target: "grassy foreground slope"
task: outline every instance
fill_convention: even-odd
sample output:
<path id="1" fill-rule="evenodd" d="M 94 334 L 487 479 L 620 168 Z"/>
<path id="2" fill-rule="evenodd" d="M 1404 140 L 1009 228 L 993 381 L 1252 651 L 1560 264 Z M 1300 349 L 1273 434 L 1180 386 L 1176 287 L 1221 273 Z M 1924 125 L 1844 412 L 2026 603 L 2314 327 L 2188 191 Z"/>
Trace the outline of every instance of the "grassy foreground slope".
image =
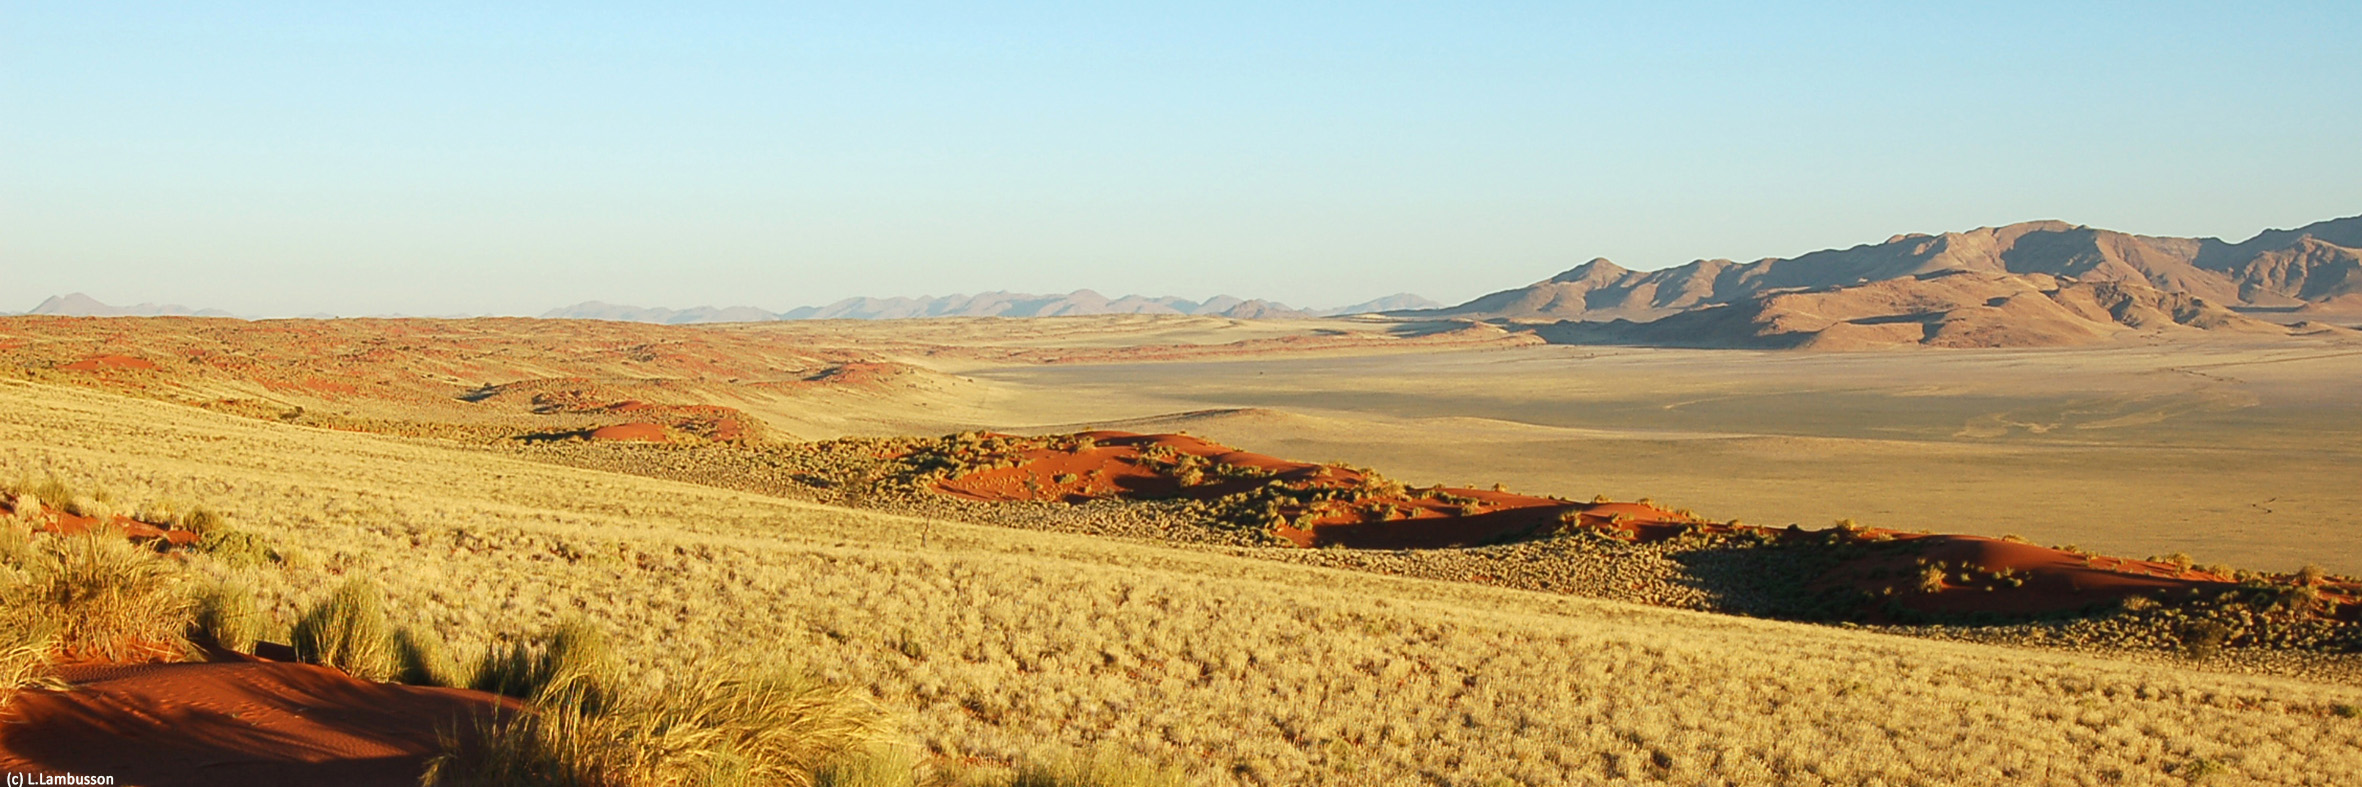
<path id="1" fill-rule="evenodd" d="M 54 473 L 81 486 L 111 488 L 122 505 L 168 499 L 220 508 L 281 551 L 251 578 L 279 622 L 351 575 L 382 581 L 395 611 L 457 643 L 539 628 L 580 612 L 607 626 L 640 681 L 661 681 L 693 664 L 785 651 L 905 712 L 914 743 L 951 757 L 1004 761 L 1045 747 L 1114 746 L 1194 768 L 1203 783 L 1585 784 L 1606 781 L 1757 784 L 2229 783 L 2344 784 L 2362 780 L 2362 689 L 1721 617 L 1460 584 L 1327 571 L 1187 549 L 892 517 L 681 484 L 516 461 L 439 443 L 313 430 L 74 389 L 0 382 L 0 472 Z"/>

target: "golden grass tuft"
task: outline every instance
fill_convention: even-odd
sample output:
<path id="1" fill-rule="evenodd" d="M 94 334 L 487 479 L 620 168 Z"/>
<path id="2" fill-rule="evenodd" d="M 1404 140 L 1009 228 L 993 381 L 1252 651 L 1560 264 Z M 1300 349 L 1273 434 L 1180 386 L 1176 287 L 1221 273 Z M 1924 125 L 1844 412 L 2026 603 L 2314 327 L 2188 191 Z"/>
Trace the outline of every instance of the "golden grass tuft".
<path id="1" fill-rule="evenodd" d="M 487 649 L 469 680 L 468 688 L 520 698 L 545 706 L 580 706 L 595 712 L 611 699 L 620 673 L 620 665 L 603 631 L 578 618 L 570 619 L 544 635 L 515 640 L 504 648 L 497 644 Z"/>
<path id="2" fill-rule="evenodd" d="M 129 543 L 120 533 L 104 527 L 73 536 L 36 538 L 17 551 L 8 586 L 0 589 L 0 604 L 9 616 L 44 621 L 56 626 L 55 647 L 68 655 L 106 660 L 124 660 L 161 651 L 178 653 L 186 649 L 190 607 L 175 571 L 153 551 Z"/>
<path id="3" fill-rule="evenodd" d="M 460 663 L 448 653 L 443 641 L 429 631 L 416 626 L 403 626 L 396 631 L 392 642 L 396 667 L 394 678 L 397 682 L 412 685 L 450 687 L 465 687 L 472 681 L 473 675 L 464 673 Z"/>
<path id="4" fill-rule="evenodd" d="M 550 684 L 559 702 L 490 723 L 473 739 L 448 738 L 445 753 L 431 761 L 423 784 L 504 787 L 511 785 L 560 785 L 564 787 L 636 787 L 640 785 L 815 785 L 818 772 L 873 743 L 884 731 L 881 713 L 862 697 L 799 671 L 766 668 L 746 677 L 707 677 L 664 689 L 609 695 L 605 703 L 571 702 L 564 684 Z"/>
<path id="5" fill-rule="evenodd" d="M 191 638 L 199 642 L 238 652 L 250 652 L 263 633 L 264 620 L 255 603 L 255 589 L 248 583 L 235 577 L 223 576 L 214 579 L 197 590 L 192 597 Z"/>
<path id="6" fill-rule="evenodd" d="M 355 577 L 339 586 L 305 612 L 297 621 L 290 634 L 291 644 L 300 660 L 334 667 L 363 680 L 383 682 L 394 677 L 396 666 L 393 638 L 386 617 L 383 593 L 374 582 Z"/>
<path id="7" fill-rule="evenodd" d="M 55 680 L 48 677 L 58 633 L 54 622 L 34 617 L 12 609 L 0 621 L 0 707 L 7 706 L 19 690 L 32 687 L 59 688 Z"/>

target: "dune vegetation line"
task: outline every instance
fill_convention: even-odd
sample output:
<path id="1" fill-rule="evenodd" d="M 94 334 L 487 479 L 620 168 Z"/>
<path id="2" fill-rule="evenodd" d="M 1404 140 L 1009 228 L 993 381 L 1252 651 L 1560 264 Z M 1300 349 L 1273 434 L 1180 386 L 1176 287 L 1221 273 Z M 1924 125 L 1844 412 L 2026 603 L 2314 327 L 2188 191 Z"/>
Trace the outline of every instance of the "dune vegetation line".
<path id="1" fill-rule="evenodd" d="M 1071 784 L 2182 784 L 2205 781 L 2341 785 L 2362 779 L 2362 687 L 1688 612 L 1510 589 L 1238 558 L 1219 546 L 1177 546 L 925 520 L 515 459 L 438 441 L 343 433 L 262 422 L 96 392 L 0 383 L 0 478 L 26 478 L 14 500 L 64 492 L 61 505 L 205 534 L 133 543 L 102 528 L 64 537 L 10 524 L 0 674 L 24 692 L 46 692 L 42 661 L 104 640 L 185 653 L 273 642 L 360 679 L 468 687 L 519 699 L 525 709 L 452 736 L 431 761 L 429 778 L 452 784 L 529 784 L 520 774 L 568 774 L 558 783 Z M 167 629 L 62 631 L 44 625 L 110 619 L 72 606 L 104 595 L 43 591 L 102 575 L 152 599 L 142 609 L 181 609 Z"/>

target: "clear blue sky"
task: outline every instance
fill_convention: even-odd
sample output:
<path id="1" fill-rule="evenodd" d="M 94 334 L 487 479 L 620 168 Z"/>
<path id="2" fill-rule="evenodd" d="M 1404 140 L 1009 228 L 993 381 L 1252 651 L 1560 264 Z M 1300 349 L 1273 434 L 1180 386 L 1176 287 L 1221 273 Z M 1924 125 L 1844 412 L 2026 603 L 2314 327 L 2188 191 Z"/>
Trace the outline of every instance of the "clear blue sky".
<path id="1" fill-rule="evenodd" d="M 1188 4 L 860 5 L 858 10 L 780 4 L 394 3 L 371 11 L 288 4 L 129 5 L 0 1 L 0 311 L 77 289 L 113 303 L 172 301 L 251 314 L 533 312 L 586 299 L 669 306 L 745 304 L 777 309 L 846 297 L 1010 290 L 1265 297 L 1324 307 L 1407 289 L 1446 301 L 1531 282 L 1597 255 L 1649 269 L 1709 256 L 1748 259 L 2040 217 L 2145 233 L 2243 236 L 2362 210 L 2362 3 L 2311 3 L 1630 4 Z"/>

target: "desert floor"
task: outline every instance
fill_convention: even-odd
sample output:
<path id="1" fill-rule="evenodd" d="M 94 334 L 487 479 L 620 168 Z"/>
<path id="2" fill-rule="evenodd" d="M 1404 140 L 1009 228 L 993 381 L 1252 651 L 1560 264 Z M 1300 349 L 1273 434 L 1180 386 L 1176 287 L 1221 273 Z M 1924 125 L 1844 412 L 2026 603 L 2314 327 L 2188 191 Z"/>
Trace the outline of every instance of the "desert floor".
<path id="1" fill-rule="evenodd" d="M 1026 365 L 964 370 L 978 381 L 958 419 L 1015 431 L 1086 422 L 1181 430 L 1265 453 L 1374 466 L 1413 483 L 1506 484 L 1523 492 L 1569 496 L 1653 497 L 1718 518 L 1819 527 L 1846 516 L 1880 527 L 2022 537 L 2116 554 L 2186 553 L 2198 559 L 2280 571 L 2315 562 L 2337 572 L 2362 572 L 2362 356 L 2352 344 L 2182 342 L 2071 349 L 1825 353 L 1549 346 L 1349 357 L 1297 357 L 1180 362 Z"/>

